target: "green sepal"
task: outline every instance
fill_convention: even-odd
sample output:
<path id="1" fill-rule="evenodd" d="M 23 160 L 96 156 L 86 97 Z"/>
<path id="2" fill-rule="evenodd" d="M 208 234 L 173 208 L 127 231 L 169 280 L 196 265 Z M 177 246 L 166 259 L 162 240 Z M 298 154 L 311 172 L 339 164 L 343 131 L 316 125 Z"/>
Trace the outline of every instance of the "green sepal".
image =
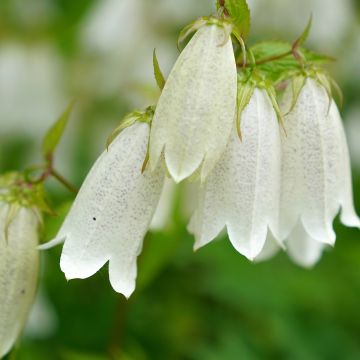
<path id="1" fill-rule="evenodd" d="M 201 17 L 186 26 L 179 33 L 177 45 L 179 50 L 180 50 L 181 43 L 184 42 L 189 35 L 195 32 L 208 23 L 210 19 L 209 17 Z"/>
<path id="2" fill-rule="evenodd" d="M 180 32 L 178 39 L 178 48 L 180 51 L 180 46 L 182 42 L 184 42 L 189 35 L 197 31 L 204 26 L 211 25 L 216 25 L 224 28 L 225 33 L 224 42 L 218 45 L 222 46 L 226 44 L 231 34 L 234 30 L 234 25 L 229 20 L 225 19 L 220 19 L 211 15 L 210 17 L 201 17 L 196 20 L 183 28 Z"/>
<path id="3" fill-rule="evenodd" d="M 21 208 L 21 206 L 17 203 L 12 203 L 10 204 L 5 218 L 4 233 L 6 243 L 8 243 L 9 235 L 9 229 L 11 224 L 20 210 Z"/>
<path id="4" fill-rule="evenodd" d="M 238 83 L 237 104 L 237 112 L 236 125 L 238 137 L 239 137 L 242 142 L 241 123 L 241 117 L 242 113 L 249 103 L 255 89 L 255 85 L 252 81 L 248 81 L 244 82 L 240 80 Z"/>
<path id="5" fill-rule="evenodd" d="M 70 115 L 72 111 L 75 104 L 74 99 L 56 121 L 53 126 L 49 129 L 45 136 L 43 140 L 42 147 L 42 154 L 46 161 L 52 158 L 52 156 L 61 139 L 61 138 L 68 123 Z"/>
<path id="6" fill-rule="evenodd" d="M 136 110 L 126 115 L 121 121 L 118 127 L 116 127 L 110 135 L 107 140 L 106 146 L 107 150 L 111 144 L 114 140 L 124 129 L 129 127 L 133 125 L 137 122 L 141 122 L 149 124 L 150 127 L 151 125 L 152 119 L 154 114 L 155 108 L 154 106 L 149 106 L 144 110 L 142 111 Z"/>
<path id="7" fill-rule="evenodd" d="M 248 36 L 250 28 L 250 10 L 246 1 L 247 0 L 225 0 L 225 7 L 229 15 L 232 20 L 235 27 L 241 38 L 245 38 Z"/>
<path id="8" fill-rule="evenodd" d="M 42 182 L 38 183 L 32 183 L 27 181 L 24 173 L 11 172 L 0 177 L 0 202 L 2 202 L 10 204 L 33 209 L 37 209 L 41 212 L 52 214 L 55 214 L 47 202 L 45 190 Z"/>
<path id="9" fill-rule="evenodd" d="M 325 89 L 329 99 L 328 111 L 329 113 L 330 109 L 332 101 L 332 87 L 330 78 L 328 75 L 321 71 L 317 71 L 316 73 L 315 71 L 315 80 Z"/>
<path id="10" fill-rule="evenodd" d="M 153 52 L 153 64 L 154 74 L 156 81 L 157 84 L 160 90 L 163 90 L 164 87 L 166 82 L 165 78 L 160 68 L 160 67 L 156 53 L 156 49 L 154 49 Z"/>
<path id="11" fill-rule="evenodd" d="M 299 98 L 301 91 L 305 85 L 306 81 L 306 77 L 301 74 L 294 76 L 291 81 L 292 91 L 292 96 L 293 96 L 291 105 L 286 115 L 292 111 L 295 107 Z"/>
<path id="12" fill-rule="evenodd" d="M 242 57 L 242 62 L 243 68 L 245 68 L 247 61 L 247 52 L 245 43 L 240 33 L 236 27 L 233 27 L 232 30 L 232 34 L 240 44 Z"/>
<path id="13" fill-rule="evenodd" d="M 286 135 L 286 131 L 284 122 L 284 118 L 282 114 L 277 100 L 275 88 L 272 86 L 266 86 L 265 89 L 271 101 L 273 108 L 274 109 L 277 116 L 278 121 L 280 125 L 285 133 Z"/>
<path id="14" fill-rule="evenodd" d="M 241 84 L 239 89 L 239 82 L 238 85 L 238 102 L 239 100 L 239 96 L 243 96 L 243 106 L 242 110 L 244 109 L 250 100 L 252 94 L 255 88 L 264 89 L 268 95 L 279 122 L 285 133 L 286 133 L 284 125 L 284 119 L 282 114 L 277 100 L 277 96 L 276 91 L 271 80 L 268 79 L 265 74 L 261 72 L 257 67 L 252 69 L 246 69 L 246 71 L 243 71 L 241 75 L 238 76 L 238 81 L 242 82 L 242 86 L 248 86 L 248 90 L 244 90 L 249 92 L 250 96 L 245 93 L 245 95 L 242 95 L 241 91 Z M 237 125 L 239 127 L 239 121 Z M 239 101 L 238 106 L 239 108 Z M 238 114 L 239 117 L 239 111 Z"/>

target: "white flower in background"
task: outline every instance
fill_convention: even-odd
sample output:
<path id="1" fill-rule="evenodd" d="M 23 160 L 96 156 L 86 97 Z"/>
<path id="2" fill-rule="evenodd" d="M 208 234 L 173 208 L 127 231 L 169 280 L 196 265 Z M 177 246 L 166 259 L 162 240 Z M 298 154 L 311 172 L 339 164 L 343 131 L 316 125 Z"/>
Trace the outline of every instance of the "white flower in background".
<path id="1" fill-rule="evenodd" d="M 149 132 L 148 124 L 139 122 L 123 130 L 110 145 L 109 150 L 104 152 L 93 166 L 81 188 L 75 201 L 56 238 L 43 248 L 47 248 L 65 240 L 60 265 L 67 279 L 82 278 L 90 277 L 108 262 L 110 281 L 116 291 L 128 297 L 134 292 L 137 272 L 136 260 L 141 251 L 144 237 L 148 229 L 159 200 L 164 180 L 164 172 L 161 166 L 151 172 L 147 170 L 142 175 L 142 168 L 147 151 Z"/>
<path id="2" fill-rule="evenodd" d="M 155 231 L 160 231 L 164 229 L 171 221 L 172 212 L 176 194 L 176 185 L 171 179 L 165 178 L 165 180 L 163 188 L 157 208 L 151 222 L 150 226 L 150 230 Z"/>
<path id="3" fill-rule="evenodd" d="M 4 202 L 0 202 L 0 359 L 9 352 L 17 340 L 24 327 L 35 297 L 37 287 L 39 266 L 39 253 L 37 249 L 38 241 L 38 232 L 39 218 L 35 211 L 29 208 L 21 207 L 14 214 L 11 205 Z"/>
<path id="4" fill-rule="evenodd" d="M 306 268 L 311 268 L 317 263 L 321 256 L 324 249 L 329 246 L 323 243 L 317 241 L 310 237 L 305 230 L 301 222 L 298 222 L 291 234 L 287 239 L 283 247 L 283 248 L 294 262 L 299 265 Z M 260 262 L 268 260 L 277 254 L 282 249 L 279 245 L 279 241 L 275 239 L 273 235 L 269 233 L 264 247 L 260 254 L 255 258 L 255 262 Z"/>
<path id="5" fill-rule="evenodd" d="M 289 40 L 297 36 L 301 31 L 310 15 L 317 21 L 313 23 L 313 30 L 309 36 L 309 41 L 323 51 L 328 51 L 335 52 L 343 46 L 344 40 L 352 31 L 352 24 L 356 23 L 354 4 L 353 0 L 312 0 L 290 1 L 288 0 L 247 0 L 252 13 L 252 17 L 258 20 L 252 24 L 252 31 L 259 36 L 270 33 L 286 34 Z M 331 24 L 331 31 L 329 31 L 329 24 Z"/>
<path id="6" fill-rule="evenodd" d="M 360 171 L 360 143 L 359 139 L 360 133 L 360 104 L 358 104 L 348 110 L 345 121 L 345 128 L 348 140 L 352 163 L 355 169 Z"/>
<path id="7" fill-rule="evenodd" d="M 136 45 L 144 32 L 143 28 L 143 24 L 141 20 L 142 8 L 142 0 L 101 0 L 95 2 L 94 5 L 86 16 L 81 27 L 80 38 L 81 44 L 88 50 L 92 52 L 108 55 L 116 52 L 129 54 L 135 51 Z"/>
<path id="8" fill-rule="evenodd" d="M 196 238 L 196 249 L 210 242 L 226 227 L 231 242 L 238 252 L 252 260 L 260 253 L 264 246 L 269 228 L 273 233 L 277 233 L 280 184 L 280 166 L 281 162 L 280 145 L 280 134 L 277 116 L 266 90 L 255 88 L 249 103 L 241 115 L 242 142 L 234 130 L 227 148 L 221 159 L 205 181 L 200 193 L 199 206 L 190 224 L 190 231 L 194 233 Z"/>
<path id="9" fill-rule="evenodd" d="M 335 103 L 332 99 L 330 105 L 328 91 L 315 80 L 308 78 L 301 91 L 295 107 L 285 118 L 285 126 L 287 133 L 282 142 L 282 185 L 280 209 L 280 225 L 279 234 L 281 240 L 287 239 L 289 249 L 298 249 L 302 247 L 307 256 L 313 259 L 305 262 L 313 263 L 319 257 L 322 246 L 318 244 L 334 245 L 336 236 L 332 224 L 341 207 L 341 222 L 347 226 L 360 227 L 360 222 L 355 212 L 352 195 L 351 173 L 350 162 L 346 139 L 340 115 Z M 287 91 L 284 101 L 284 111 L 288 110 L 293 100 L 291 91 Z M 300 244 L 301 234 L 303 234 L 304 243 Z"/>
<path id="10" fill-rule="evenodd" d="M 0 120 L 1 128 L 0 137 L 6 135 L 15 133 L 39 139 L 52 120 L 63 106 L 64 98 L 62 65 L 59 56 L 56 51 L 47 45 L 38 45 L 34 46 L 8 42 L 0 45 Z"/>
<path id="11" fill-rule="evenodd" d="M 201 178 L 205 179 L 221 156 L 227 145 L 232 127 L 235 114 L 237 87 L 237 72 L 232 43 L 229 32 L 223 26 L 215 25 L 206 25 L 200 28 L 180 55 L 170 74 L 158 103 L 153 120 L 150 141 L 150 165 L 152 169 L 156 167 L 164 151 L 165 161 L 169 172 L 175 182 L 179 182 L 193 174 L 196 170 L 201 169 Z"/>

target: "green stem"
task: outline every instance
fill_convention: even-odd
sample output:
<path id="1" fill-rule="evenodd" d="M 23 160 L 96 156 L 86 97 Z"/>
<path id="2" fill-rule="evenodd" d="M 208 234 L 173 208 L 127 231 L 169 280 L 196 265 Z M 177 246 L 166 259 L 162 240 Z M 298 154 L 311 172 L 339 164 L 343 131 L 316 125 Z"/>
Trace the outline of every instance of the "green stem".
<path id="1" fill-rule="evenodd" d="M 286 52 L 278 55 L 276 55 L 261 59 L 255 62 L 255 65 L 261 65 L 270 62 L 274 61 L 279 60 L 287 56 L 294 54 L 294 50 L 290 50 Z M 250 66 L 254 64 L 245 64 L 243 63 L 245 62 L 241 61 L 237 63 L 237 67 L 242 67 L 250 65 Z"/>
<path id="2" fill-rule="evenodd" d="M 70 184 L 67 180 L 54 169 L 51 169 L 50 171 L 50 175 L 51 175 L 63 185 L 71 192 L 75 193 L 75 195 L 78 191 L 74 186 Z"/>

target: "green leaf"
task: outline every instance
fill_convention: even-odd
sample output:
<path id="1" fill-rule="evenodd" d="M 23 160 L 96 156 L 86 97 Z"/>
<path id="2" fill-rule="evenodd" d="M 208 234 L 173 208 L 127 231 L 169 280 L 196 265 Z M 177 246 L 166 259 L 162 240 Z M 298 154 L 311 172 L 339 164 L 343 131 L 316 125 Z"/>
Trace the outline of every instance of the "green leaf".
<path id="1" fill-rule="evenodd" d="M 229 14 L 229 15 L 233 20 L 242 38 L 246 38 L 249 32 L 250 28 L 250 11 L 248 6 L 246 0 L 225 0 L 225 7 Z"/>
<path id="2" fill-rule="evenodd" d="M 55 123 L 49 130 L 46 134 L 43 140 L 42 148 L 42 152 L 45 159 L 48 160 L 51 158 L 54 152 L 60 141 L 70 117 L 71 112 L 75 104 L 75 101 L 72 101 L 65 110 Z"/>
<path id="3" fill-rule="evenodd" d="M 292 44 L 282 41 L 270 41 L 259 43 L 251 47 L 249 50 L 253 55 L 257 64 L 257 68 L 269 79 L 275 83 L 282 80 L 295 71 L 299 70 L 301 68 L 299 63 L 292 53 Z M 310 65 L 315 65 L 320 66 L 332 62 L 334 59 L 326 55 L 319 54 L 303 48 L 300 48 L 296 50 L 304 60 L 305 64 Z"/>
<path id="4" fill-rule="evenodd" d="M 164 76 L 160 68 L 156 53 L 156 49 L 154 49 L 153 52 L 153 63 L 154 73 L 157 84 L 161 91 L 164 88 L 166 81 Z"/>
<path id="5" fill-rule="evenodd" d="M 303 32 L 300 36 L 295 42 L 293 46 L 293 48 L 297 48 L 302 46 L 306 41 L 307 40 L 310 33 L 310 32 L 312 25 L 312 15 L 311 15 L 308 22 L 306 27 Z"/>

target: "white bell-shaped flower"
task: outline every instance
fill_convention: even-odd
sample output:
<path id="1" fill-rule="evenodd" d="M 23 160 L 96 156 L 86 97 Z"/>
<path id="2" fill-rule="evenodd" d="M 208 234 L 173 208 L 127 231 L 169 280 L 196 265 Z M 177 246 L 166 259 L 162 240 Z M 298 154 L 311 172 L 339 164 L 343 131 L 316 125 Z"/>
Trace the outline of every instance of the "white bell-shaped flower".
<path id="1" fill-rule="evenodd" d="M 109 149 L 102 154 L 90 171 L 78 194 L 76 199 L 55 240 L 48 244 L 45 248 L 65 240 L 60 265 L 67 279 L 82 278 L 90 277 L 108 262 L 110 281 L 114 289 L 128 298 L 134 290 L 137 271 L 136 260 L 142 248 L 143 240 L 151 221 L 159 200 L 164 180 L 164 171 L 160 165 L 153 173 L 147 170 L 142 174 L 142 167 L 146 156 L 149 133 L 149 126 L 145 123 L 136 123 L 121 132 L 110 145 Z"/>
<path id="2" fill-rule="evenodd" d="M 38 240 L 38 230 L 39 218 L 32 209 L 23 207 L 19 208 L 13 216 L 9 217 L 10 205 L 2 201 L 0 204 L 0 359 L 9 352 L 17 340 L 24 327 L 35 297 L 37 287 L 39 267 L 39 251 L 37 250 Z"/>
<path id="3" fill-rule="evenodd" d="M 229 32 L 223 27 L 219 25 L 207 25 L 200 28 L 180 55 L 170 74 L 158 103 L 153 120 L 150 141 L 150 163 L 152 170 L 156 167 L 163 151 L 168 171 L 175 182 L 179 182 L 193 174 L 197 170 L 201 168 L 201 178 L 204 180 L 221 156 L 227 145 L 233 124 L 235 114 L 237 87 L 237 72 L 233 48 Z"/>
<path id="4" fill-rule="evenodd" d="M 294 231 L 296 226 L 307 234 L 305 242 L 310 239 L 333 246 L 336 237 L 332 224 L 335 217 L 341 208 L 341 221 L 348 226 L 360 227 L 359 219 L 355 212 L 353 203 L 350 162 L 346 139 L 340 115 L 335 103 L 332 99 L 331 104 L 326 89 L 309 77 L 301 91 L 294 109 L 285 118 L 285 125 L 287 136 L 282 139 L 282 183 L 280 213 L 280 226 L 279 233 L 281 241 L 285 239 Z M 284 105 L 284 111 L 288 110 L 292 101 L 292 95 L 290 91 L 285 94 Z M 294 236 L 298 238 L 299 232 Z M 299 220 L 302 224 L 298 225 Z"/>
<path id="5" fill-rule="evenodd" d="M 199 248 L 213 240 L 222 230 L 226 226 L 230 241 L 241 254 L 252 260 L 260 253 L 264 246 L 269 228 L 273 233 L 277 232 L 280 185 L 280 167 L 281 163 L 279 126 L 276 114 L 266 91 L 255 88 L 249 103 L 243 112 L 241 118 L 242 142 L 238 137 L 235 130 L 224 154 L 205 182 L 201 190 L 198 208 L 190 223 L 189 230 L 194 233 L 196 240 L 195 248 Z"/>
<path id="6" fill-rule="evenodd" d="M 328 245 L 315 240 L 308 235 L 301 222 L 298 222 L 296 226 L 291 233 L 282 246 L 283 250 L 287 252 L 289 256 L 296 264 L 306 268 L 311 268 L 318 262 L 322 255 L 323 251 Z M 278 242 L 270 232 L 269 234 L 264 247 L 259 255 L 255 258 L 255 262 L 259 262 L 268 260 L 277 254 L 281 249 Z"/>

